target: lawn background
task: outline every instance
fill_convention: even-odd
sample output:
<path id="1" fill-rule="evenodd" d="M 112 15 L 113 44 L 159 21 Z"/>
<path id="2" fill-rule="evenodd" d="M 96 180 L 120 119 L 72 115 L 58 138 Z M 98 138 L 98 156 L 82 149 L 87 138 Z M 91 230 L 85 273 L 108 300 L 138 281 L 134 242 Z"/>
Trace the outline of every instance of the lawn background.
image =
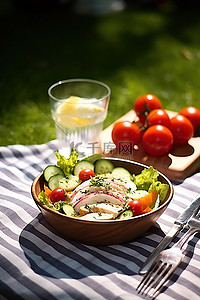
<path id="1" fill-rule="evenodd" d="M 1 115 L 0 130 L 0 145 L 23 144 L 39 144 L 47 142 L 55 138 L 55 131 L 53 123 L 49 118 L 50 113 L 47 92 L 48 87 L 57 80 L 72 78 L 89 78 L 103 81 L 111 87 L 111 96 L 108 115 L 103 127 L 110 124 L 131 109 L 136 98 L 144 93 L 152 93 L 159 97 L 166 109 L 179 111 L 182 107 L 192 105 L 200 108 L 199 92 L 200 88 L 200 19 L 199 6 L 189 0 L 190 5 L 177 5 L 172 1 L 160 1 L 160 5 L 136 5 L 130 4 L 122 11 L 99 16 L 93 15 L 82 15 L 75 13 L 70 5 L 55 5 L 51 0 L 47 6 L 47 1 L 36 1 L 36 4 L 27 6 L 16 4 L 17 1 L 1 0 L 0 9 L 1 42 L 0 51 L 1 76 L 0 81 L 0 111 Z"/>

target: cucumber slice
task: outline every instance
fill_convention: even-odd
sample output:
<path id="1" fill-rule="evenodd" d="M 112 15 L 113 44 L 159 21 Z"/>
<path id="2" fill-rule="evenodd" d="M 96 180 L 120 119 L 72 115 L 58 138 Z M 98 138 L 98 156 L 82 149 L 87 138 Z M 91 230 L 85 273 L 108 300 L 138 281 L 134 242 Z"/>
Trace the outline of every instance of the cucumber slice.
<path id="1" fill-rule="evenodd" d="M 45 180 L 48 182 L 48 181 L 50 178 L 51 177 L 58 174 L 62 175 L 63 177 L 65 176 L 61 168 L 55 165 L 48 165 L 44 170 L 44 172 L 43 172 Z"/>
<path id="2" fill-rule="evenodd" d="M 118 219 L 125 219 L 132 218 L 134 216 L 133 211 L 130 210 L 126 210 L 120 214 L 117 218 Z"/>
<path id="3" fill-rule="evenodd" d="M 114 174 L 118 175 L 122 177 L 129 177 L 131 179 L 132 177 L 131 173 L 126 169 L 122 167 L 116 167 L 112 170 L 112 174 Z"/>
<path id="4" fill-rule="evenodd" d="M 150 207 L 154 210 L 157 209 L 160 205 L 160 199 L 159 194 L 154 204 L 153 203 L 153 207 Z"/>
<path id="5" fill-rule="evenodd" d="M 70 174 L 69 176 L 62 178 L 59 180 L 59 187 L 60 187 L 66 190 L 67 191 L 71 191 L 77 187 L 81 182 L 78 177 L 79 176 L 72 175 Z"/>
<path id="6" fill-rule="evenodd" d="M 101 159 L 101 155 L 97 153 L 96 153 L 94 154 L 93 154 L 82 159 L 81 161 L 88 161 L 92 163 L 93 165 L 97 160 Z"/>
<path id="7" fill-rule="evenodd" d="M 48 186 L 51 190 L 55 190 L 53 189 L 60 187 L 60 179 L 61 181 L 64 177 L 62 176 L 64 175 L 58 174 L 51 176 L 48 181 Z"/>
<path id="8" fill-rule="evenodd" d="M 63 210 L 66 215 L 70 217 L 75 217 L 77 214 L 75 210 L 72 206 L 72 205 L 65 203 L 62 207 Z"/>
<path id="9" fill-rule="evenodd" d="M 111 173 L 114 168 L 114 167 L 113 163 L 108 160 L 104 159 L 100 159 L 95 162 L 94 169 L 95 174 L 104 174 Z"/>
<path id="10" fill-rule="evenodd" d="M 82 160 L 78 162 L 75 166 L 74 170 L 74 174 L 75 176 L 79 176 L 80 171 L 84 169 L 90 169 L 94 171 L 94 164 L 93 164 L 90 162 L 86 160 Z"/>

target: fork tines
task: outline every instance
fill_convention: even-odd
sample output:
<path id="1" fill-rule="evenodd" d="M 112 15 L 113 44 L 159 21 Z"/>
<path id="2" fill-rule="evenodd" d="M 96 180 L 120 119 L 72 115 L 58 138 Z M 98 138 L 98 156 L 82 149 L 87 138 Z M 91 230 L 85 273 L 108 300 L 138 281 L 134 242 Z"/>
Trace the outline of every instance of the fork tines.
<path id="1" fill-rule="evenodd" d="M 136 289 L 137 289 L 138 293 L 145 294 L 143 295 L 148 295 L 153 298 L 158 290 L 160 289 L 170 276 L 173 273 L 174 269 L 171 263 L 163 263 L 163 262 L 159 260 L 160 261 L 155 261 L 150 270 L 145 275 L 140 283 Z"/>
<path id="2" fill-rule="evenodd" d="M 164 284 L 178 266 L 182 260 L 183 256 L 183 247 L 188 240 L 190 236 L 195 235 L 193 234 L 200 231 L 200 222 L 199 217 L 200 219 L 199 206 L 195 211 L 193 215 L 189 220 L 187 224 L 189 228 L 182 236 L 177 243 L 176 243 L 170 248 L 166 250 L 161 251 L 160 253 L 149 270 L 145 275 L 140 283 L 136 289 L 140 293 L 145 295 L 149 295 L 150 297 L 154 298 L 158 290 L 161 289 Z"/>

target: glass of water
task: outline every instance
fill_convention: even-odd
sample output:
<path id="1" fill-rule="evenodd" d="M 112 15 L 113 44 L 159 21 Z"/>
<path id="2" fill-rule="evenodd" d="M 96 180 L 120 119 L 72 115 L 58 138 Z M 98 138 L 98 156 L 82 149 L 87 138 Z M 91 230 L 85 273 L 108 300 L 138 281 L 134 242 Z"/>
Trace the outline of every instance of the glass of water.
<path id="1" fill-rule="evenodd" d="M 69 151 L 73 146 L 83 155 L 89 155 L 100 151 L 101 146 L 100 143 L 100 134 L 103 126 L 103 122 L 106 118 L 110 96 L 110 88 L 105 84 L 96 80 L 86 79 L 71 79 L 60 81 L 54 84 L 48 89 L 48 93 L 50 100 L 51 113 L 55 123 L 56 132 L 56 136 L 59 142 L 59 150 L 63 152 Z"/>

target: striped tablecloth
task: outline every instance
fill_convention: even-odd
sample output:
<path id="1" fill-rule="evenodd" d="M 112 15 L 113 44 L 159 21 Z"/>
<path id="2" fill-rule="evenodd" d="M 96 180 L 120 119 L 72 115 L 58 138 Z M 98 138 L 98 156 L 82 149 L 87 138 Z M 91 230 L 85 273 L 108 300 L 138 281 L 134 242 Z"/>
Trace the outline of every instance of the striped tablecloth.
<path id="1" fill-rule="evenodd" d="M 181 182 L 173 182 L 175 193 L 172 201 L 155 226 L 138 239 L 122 245 L 117 245 L 96 247 L 83 245 L 66 239 L 58 235 L 47 223 L 36 206 L 31 196 L 31 184 L 36 175 L 48 164 L 56 162 L 54 153 L 57 148 L 56 140 L 47 144 L 30 146 L 17 145 L 5 147 L 0 147 L 0 299 L 53 300 L 83 299 L 102 300 L 125 300 L 142 299 L 135 289 L 143 277 L 137 274 L 140 267 L 168 230 L 177 216 L 200 192 L 200 172 Z M 193 300 L 200 299 L 200 251 L 199 234 L 196 234 L 189 243 L 184 261 L 176 271 L 163 292 L 158 295 L 157 299 Z"/>

